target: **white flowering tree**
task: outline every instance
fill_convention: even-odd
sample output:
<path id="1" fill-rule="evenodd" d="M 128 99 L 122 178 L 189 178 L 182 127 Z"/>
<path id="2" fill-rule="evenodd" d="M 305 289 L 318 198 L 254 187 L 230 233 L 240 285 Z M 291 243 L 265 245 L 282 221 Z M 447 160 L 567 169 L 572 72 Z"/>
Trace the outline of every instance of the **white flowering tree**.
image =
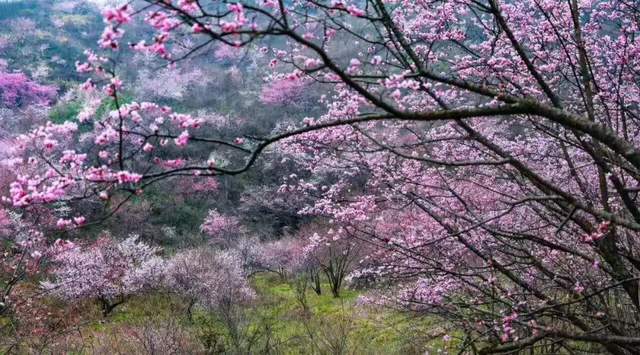
<path id="1" fill-rule="evenodd" d="M 67 300 L 93 299 L 99 301 L 104 316 L 108 316 L 117 306 L 123 304 L 132 295 L 159 285 L 162 277 L 162 271 L 164 267 L 163 260 L 158 256 L 159 248 L 150 246 L 138 240 L 139 236 L 133 235 L 122 241 L 118 241 L 108 237 L 102 237 L 92 244 L 85 247 L 75 247 L 58 254 L 54 259 L 55 265 L 52 271 L 53 280 L 42 282 L 42 287 L 55 295 Z"/>

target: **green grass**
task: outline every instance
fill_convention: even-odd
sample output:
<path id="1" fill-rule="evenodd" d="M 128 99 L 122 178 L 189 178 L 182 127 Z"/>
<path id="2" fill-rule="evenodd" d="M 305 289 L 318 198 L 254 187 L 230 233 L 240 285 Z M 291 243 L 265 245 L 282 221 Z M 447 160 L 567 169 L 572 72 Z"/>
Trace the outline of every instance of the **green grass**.
<path id="1" fill-rule="evenodd" d="M 61 124 L 70 121 L 77 121 L 77 116 L 82 109 L 82 104 L 77 101 L 73 101 L 66 103 L 57 105 L 50 111 L 49 115 L 51 122 L 57 124 Z"/>
<path id="2" fill-rule="evenodd" d="M 257 308 L 262 316 L 276 320 L 275 334 L 277 338 L 289 344 L 287 348 L 291 353 L 309 352 L 312 343 L 307 329 L 316 333 L 317 352 L 326 353 L 331 347 L 333 342 L 342 338 L 346 338 L 345 350 L 349 353 L 403 354 L 422 353 L 426 350 L 442 349 L 447 348 L 441 340 L 441 336 L 427 344 L 426 337 L 436 328 L 433 321 L 426 318 L 412 319 L 408 316 L 395 311 L 379 309 L 369 309 L 356 306 L 356 301 L 360 293 L 353 290 L 343 289 L 340 298 L 334 298 L 330 293 L 328 284 L 323 284 L 323 295 L 316 295 L 310 288 L 306 294 L 309 313 L 305 314 L 300 303 L 296 300 L 296 292 L 292 285 L 271 274 L 264 274 L 253 278 L 253 285 L 260 295 L 263 304 Z M 334 337 L 334 341 L 328 339 Z"/>
<path id="3" fill-rule="evenodd" d="M 107 341 L 107 349 L 120 336 L 125 338 L 133 330 L 174 321 L 188 334 L 189 339 L 203 349 L 208 348 L 210 353 L 262 353 L 268 344 L 272 354 L 420 354 L 442 350 L 446 352 L 448 344 L 441 342 L 443 332 L 433 319 L 424 317 L 416 318 L 387 309 L 363 307 L 356 305 L 360 291 L 343 289 L 340 298 L 333 298 L 327 284 L 323 284 L 323 295 L 317 295 L 309 288 L 306 294 L 308 308 L 306 312 L 298 300 L 294 283 L 283 280 L 275 274 L 259 274 L 252 277 L 251 282 L 258 295 L 256 303 L 242 309 L 243 318 L 240 328 L 243 349 L 235 350 L 228 328 L 218 315 L 209 313 L 202 309 L 195 309 L 192 320 L 187 317 L 184 301 L 170 294 L 158 293 L 136 296 L 116 308 L 108 318 L 103 318 L 96 303 L 88 302 L 80 307 L 83 326 L 84 341 L 104 346 Z M 256 341 L 247 340 L 257 335 Z"/>

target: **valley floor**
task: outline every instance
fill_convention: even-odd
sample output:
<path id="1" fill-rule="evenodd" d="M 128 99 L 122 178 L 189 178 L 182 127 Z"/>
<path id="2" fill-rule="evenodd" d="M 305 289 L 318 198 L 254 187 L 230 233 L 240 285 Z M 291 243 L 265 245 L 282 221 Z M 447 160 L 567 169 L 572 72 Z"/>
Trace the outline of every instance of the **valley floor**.
<path id="1" fill-rule="evenodd" d="M 273 274 L 258 274 L 251 279 L 257 294 L 255 304 L 239 309 L 232 307 L 216 314 L 206 313 L 194 306 L 190 317 L 187 302 L 165 292 L 138 296 L 117 307 L 108 317 L 103 318 L 96 303 L 74 304 L 48 303 L 46 326 L 59 330 L 54 334 L 40 328 L 33 328 L 34 335 L 24 334 L 19 346 L 11 348 L 10 352 L 27 353 L 122 354 L 182 354 L 186 353 L 285 354 L 438 354 L 454 348 L 455 341 L 443 342 L 444 330 L 432 320 L 425 318 L 415 318 L 387 309 L 374 308 L 357 304 L 359 291 L 343 290 L 340 298 L 333 298 L 326 284 L 322 294 L 318 295 L 309 288 L 301 298 L 294 282 L 288 282 Z"/>

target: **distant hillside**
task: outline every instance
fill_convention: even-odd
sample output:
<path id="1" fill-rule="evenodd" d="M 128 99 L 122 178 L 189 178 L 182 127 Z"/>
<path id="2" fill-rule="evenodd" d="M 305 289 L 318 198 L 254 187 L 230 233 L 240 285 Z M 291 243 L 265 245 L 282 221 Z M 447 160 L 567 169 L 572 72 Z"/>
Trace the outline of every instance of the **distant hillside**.
<path id="1" fill-rule="evenodd" d="M 42 82 L 54 83 L 64 88 L 69 81 L 80 80 L 75 70 L 75 61 L 82 58 L 84 50 L 94 46 L 103 26 L 98 7 L 84 1 L 5 0 L 0 0 L 0 60 L 5 61 L 10 70 L 19 70 L 27 73 L 34 78 Z"/>

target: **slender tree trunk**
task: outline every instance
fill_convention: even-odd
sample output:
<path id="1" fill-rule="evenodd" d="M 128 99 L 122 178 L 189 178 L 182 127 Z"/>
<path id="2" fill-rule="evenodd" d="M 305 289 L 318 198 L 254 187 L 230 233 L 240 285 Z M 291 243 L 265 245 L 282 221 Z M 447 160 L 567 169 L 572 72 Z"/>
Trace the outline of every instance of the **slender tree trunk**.
<path id="1" fill-rule="evenodd" d="M 317 295 L 321 295 L 322 293 L 321 287 L 320 276 L 318 273 L 315 273 L 313 277 L 314 286 L 313 287 L 314 291 Z"/>

